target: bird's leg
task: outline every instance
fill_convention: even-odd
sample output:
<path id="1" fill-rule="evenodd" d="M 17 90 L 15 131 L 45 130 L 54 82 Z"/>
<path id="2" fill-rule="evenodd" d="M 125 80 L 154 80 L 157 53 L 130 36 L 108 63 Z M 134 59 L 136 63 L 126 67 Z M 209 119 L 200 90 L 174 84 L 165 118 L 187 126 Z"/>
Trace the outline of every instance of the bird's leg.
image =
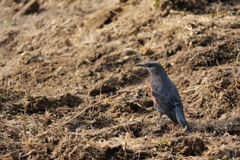
<path id="1" fill-rule="evenodd" d="M 173 124 L 172 123 L 170 127 L 171 129 L 170 133 L 171 131 L 171 134 L 173 134 L 175 125 Z"/>
<path id="2" fill-rule="evenodd" d="M 163 114 L 159 112 L 160 114 L 160 115 L 156 123 L 158 123 L 155 125 L 159 124 L 163 115 Z"/>
<path id="3" fill-rule="evenodd" d="M 165 116 L 165 118 L 163 118 L 163 122 L 165 123 L 168 117 Z M 160 113 L 160 118 L 162 118 L 164 114 Z"/>

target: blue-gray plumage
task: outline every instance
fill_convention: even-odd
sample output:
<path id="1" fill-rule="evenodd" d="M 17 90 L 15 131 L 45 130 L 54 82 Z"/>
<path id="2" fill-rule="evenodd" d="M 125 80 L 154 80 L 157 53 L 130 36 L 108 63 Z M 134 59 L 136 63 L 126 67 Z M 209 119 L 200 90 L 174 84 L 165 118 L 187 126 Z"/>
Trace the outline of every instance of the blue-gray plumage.
<path id="1" fill-rule="evenodd" d="M 141 66 L 146 67 L 150 73 L 152 78 L 151 81 L 151 87 L 152 97 L 154 102 L 154 106 L 161 114 L 165 114 L 175 123 L 180 123 L 180 125 L 184 128 L 186 127 L 186 132 L 191 132 L 191 129 L 188 123 L 185 118 L 183 106 L 179 93 L 175 85 L 172 81 L 168 76 L 167 74 L 160 63 L 156 62 L 146 62 L 148 63 L 144 63 L 136 64 L 136 66 Z"/>

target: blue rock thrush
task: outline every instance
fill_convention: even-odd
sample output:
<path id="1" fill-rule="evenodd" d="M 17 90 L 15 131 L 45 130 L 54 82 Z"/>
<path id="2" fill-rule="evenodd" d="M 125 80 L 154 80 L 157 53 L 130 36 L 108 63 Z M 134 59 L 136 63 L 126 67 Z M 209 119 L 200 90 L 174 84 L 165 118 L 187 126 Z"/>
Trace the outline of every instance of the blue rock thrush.
<path id="1" fill-rule="evenodd" d="M 166 114 L 175 124 L 180 123 L 180 125 L 184 128 L 186 127 L 186 132 L 191 132 L 191 129 L 188 123 L 185 118 L 183 106 L 179 93 L 175 85 L 172 81 L 168 76 L 167 74 L 160 63 L 156 62 L 149 62 L 145 63 L 140 63 L 135 65 L 138 66 L 142 66 L 147 68 L 151 75 L 151 90 L 152 96 L 154 103 L 154 107 L 162 114 Z"/>

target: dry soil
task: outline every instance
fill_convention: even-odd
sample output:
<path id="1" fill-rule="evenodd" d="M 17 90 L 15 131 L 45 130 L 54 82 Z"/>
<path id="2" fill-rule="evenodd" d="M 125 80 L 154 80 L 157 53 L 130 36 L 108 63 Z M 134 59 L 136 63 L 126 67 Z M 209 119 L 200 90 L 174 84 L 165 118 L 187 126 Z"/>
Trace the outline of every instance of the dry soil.
<path id="1" fill-rule="evenodd" d="M 240 159 L 240 18 L 240 1 L 225 1 L 163 0 L 159 1 L 149 0 L 12 0 L 0 0 L 0 7 L 0 109 L 0 159 L 112 159 Z M 150 96 L 149 81 L 149 73 L 143 68 L 135 67 L 137 62 L 157 61 L 161 63 L 179 90 L 185 109 L 187 119 L 194 131 L 190 134 L 185 133 L 180 125 L 175 125 L 165 116 L 161 116 L 153 107 L 153 103 Z"/>

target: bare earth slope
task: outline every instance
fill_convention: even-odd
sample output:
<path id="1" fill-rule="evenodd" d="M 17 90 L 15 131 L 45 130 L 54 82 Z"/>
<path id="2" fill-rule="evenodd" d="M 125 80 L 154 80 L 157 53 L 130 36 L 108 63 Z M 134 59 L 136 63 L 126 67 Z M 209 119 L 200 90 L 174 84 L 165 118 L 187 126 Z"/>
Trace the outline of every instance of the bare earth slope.
<path id="1" fill-rule="evenodd" d="M 51 1 L 40 0 L 1 0 L 0 5 L 0 83 L 0 159 L 235 159 L 240 159 L 240 9 L 239 1 L 226 2 L 204 1 L 195 2 L 191 0 L 166 0 L 158 2 L 147 0 L 58 0 Z M 153 107 L 153 103 L 150 97 L 149 80 L 149 73 L 143 68 L 134 67 L 137 62 L 158 61 L 164 66 L 167 72 L 178 88 L 184 105 L 187 119 L 194 132 L 188 135 L 179 125 L 174 126 L 172 122 L 165 116 L 161 117 Z"/>

